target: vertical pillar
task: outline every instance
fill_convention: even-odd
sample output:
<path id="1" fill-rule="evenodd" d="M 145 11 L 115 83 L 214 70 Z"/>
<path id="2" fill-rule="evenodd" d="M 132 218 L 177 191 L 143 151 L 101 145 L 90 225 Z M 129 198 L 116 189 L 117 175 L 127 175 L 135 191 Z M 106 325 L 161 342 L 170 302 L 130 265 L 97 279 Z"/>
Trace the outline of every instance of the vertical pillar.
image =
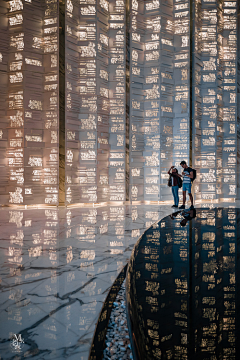
<path id="1" fill-rule="evenodd" d="M 236 129 L 237 95 L 236 72 L 237 50 L 237 2 L 227 2 L 208 3 L 196 0 L 194 6 L 194 57 L 193 61 L 194 75 L 193 79 L 194 89 L 193 133 L 194 145 L 194 162 L 199 174 L 195 190 L 198 199 L 215 200 L 235 199 L 237 195 L 236 189 L 237 185 L 236 166 L 237 146 Z"/>
<path id="2" fill-rule="evenodd" d="M 109 102 L 110 93 L 109 88 L 111 74 L 109 68 L 109 43 L 110 39 L 109 30 L 109 22 L 110 14 L 109 3 L 106 1 L 100 1 L 98 7 L 97 37 L 98 50 L 97 57 L 97 78 L 99 83 L 97 88 L 98 100 L 97 142 L 97 192 L 98 202 L 104 202 L 109 201 L 109 155 L 110 151 L 109 118 L 110 105 Z"/>
<path id="3" fill-rule="evenodd" d="M 65 150 L 66 154 L 65 170 L 66 192 L 66 204 L 77 203 L 92 203 L 97 202 L 97 127 L 98 116 L 97 93 L 97 84 L 98 82 L 97 73 L 97 5 L 95 1 L 91 6 L 82 1 L 78 3 L 68 0 L 66 6 L 66 77 L 65 81 L 66 91 L 66 146 Z"/>
<path id="4" fill-rule="evenodd" d="M 144 18 L 144 1 L 131 0 L 130 4 L 130 80 L 129 86 L 130 88 L 130 126 L 129 149 L 130 184 L 130 201 L 140 201 L 144 200 L 144 160 L 143 156 L 144 148 L 144 88 L 144 35 L 145 31 Z"/>
<path id="5" fill-rule="evenodd" d="M 110 16 L 109 23 L 109 142 L 110 146 L 109 163 L 109 201 L 122 201 L 126 200 L 126 163 L 127 157 L 126 150 L 126 146 L 128 139 L 126 139 L 127 130 L 126 129 L 126 46 L 126 2 L 122 0 L 110 0 L 109 5 L 109 12 Z"/>
<path id="6" fill-rule="evenodd" d="M 175 52 L 174 33 L 174 25 L 176 13 L 176 6 L 173 1 L 160 1 L 160 32 L 159 36 L 160 44 L 159 71 L 160 88 L 159 86 L 160 94 L 159 112 L 160 122 L 160 152 L 159 159 L 160 191 L 159 200 L 164 201 L 172 199 L 171 189 L 167 185 L 167 181 L 169 177 L 167 172 L 173 163 L 174 145 L 173 146 L 174 138 L 173 132 L 175 127 L 174 98 L 174 90 L 175 86 L 174 71 L 174 56 Z M 154 113 L 154 101 L 151 105 Z M 156 122 L 156 117 L 151 120 Z M 154 139 L 154 143 L 158 141 Z"/>
<path id="7" fill-rule="evenodd" d="M 189 1 L 180 4 L 172 1 L 162 2 L 156 1 L 143 4 L 139 1 L 132 1 L 131 12 L 131 38 L 130 47 L 131 51 L 130 102 L 131 107 L 130 112 L 130 188 L 132 200 L 168 200 L 173 198 L 167 185 L 168 169 L 173 164 L 179 166 L 180 161 L 184 159 L 189 162 L 190 139 L 189 118 L 189 101 L 190 65 L 189 48 L 190 16 Z"/>
<path id="8" fill-rule="evenodd" d="M 79 4 L 68 1 L 66 12 L 66 83 L 67 100 L 66 117 L 66 203 L 89 203 L 104 202 L 109 200 L 109 178 L 108 174 L 109 164 L 109 131 L 108 127 L 109 101 L 109 80 L 108 57 L 109 36 L 108 32 L 109 6 L 108 2 L 103 0 L 93 1 L 89 6 L 85 1 L 81 0 Z"/>
<path id="9" fill-rule="evenodd" d="M 66 87 L 65 76 L 65 35 L 66 31 L 65 20 L 65 12 L 66 14 L 65 5 L 65 0 L 60 0 L 59 5 L 59 52 L 58 56 L 59 56 L 58 60 L 59 66 L 59 89 L 58 93 L 59 97 L 58 102 L 59 100 L 59 162 L 59 205 L 65 205 L 65 171 L 65 110 L 66 112 L 65 105 L 66 100 L 65 97 L 65 91 Z"/>
<path id="10" fill-rule="evenodd" d="M 163 8 L 167 10 L 165 13 L 167 18 L 169 9 L 167 6 L 160 7 L 160 1 L 155 2 L 145 3 L 145 34 L 144 38 L 145 42 L 144 60 L 144 124 L 143 128 L 144 136 L 144 149 L 143 153 L 144 159 L 144 200 L 148 200 L 156 201 L 160 200 L 161 174 L 161 166 L 163 162 L 161 159 L 161 153 L 164 148 L 164 144 L 163 121 L 163 117 L 169 114 L 172 116 L 172 106 L 166 106 L 166 101 L 163 95 L 160 99 L 161 89 L 161 85 L 166 77 L 172 77 L 172 59 L 170 51 L 169 64 L 165 65 L 165 69 L 161 67 L 161 58 L 164 50 L 169 50 L 173 48 L 172 35 L 166 32 L 163 40 L 161 30 L 166 21 L 162 15 Z M 166 80 L 171 83 L 172 80 Z M 167 154 L 163 151 L 165 156 Z"/>
<path id="11" fill-rule="evenodd" d="M 2 26 L 9 30 L 2 45 L 3 49 L 4 74 L 1 78 L 3 85 L 2 89 L 9 94 L 4 105 L 5 122 L 4 115 L 1 119 L 4 125 L 3 133 L 5 153 L 3 159 L 3 180 L 4 192 L 1 197 L 1 203 L 13 205 L 47 204 L 58 205 L 58 94 L 57 55 L 58 47 L 57 4 L 38 1 L 31 2 L 18 0 L 20 1 L 8 1 L 8 10 L 6 14 L 5 2 L 1 2 L 3 18 Z M 7 41 L 8 45 L 7 50 L 4 45 Z"/>
<path id="12" fill-rule="evenodd" d="M 222 64 L 222 76 L 223 80 L 222 91 L 222 115 L 222 129 L 220 129 L 223 135 L 223 139 L 221 149 L 222 154 L 221 159 L 222 181 L 222 186 L 220 198 L 225 199 L 232 200 L 237 197 L 237 121 L 237 2 L 231 2 L 225 1 L 222 5 L 222 12 L 221 21 L 223 25 L 220 39 L 221 43 L 220 63 Z"/>
<path id="13" fill-rule="evenodd" d="M 59 97 L 60 87 L 63 89 L 62 85 L 60 85 L 60 77 L 59 70 L 60 66 L 59 55 L 59 2 L 51 3 L 47 0 L 44 2 L 40 1 L 41 5 L 44 7 L 42 36 L 43 48 L 43 57 L 44 67 L 42 75 L 44 82 L 43 104 L 44 104 L 43 121 L 45 148 L 43 158 L 44 167 L 43 182 L 45 186 L 45 204 L 52 205 L 59 205 L 59 141 L 60 137 L 59 132 L 59 114 L 63 115 L 59 109 L 60 105 Z M 35 198 L 31 200 L 32 205 L 39 203 Z M 32 79 L 32 83 L 34 84 L 34 79 Z"/>
<path id="14" fill-rule="evenodd" d="M 190 36 L 190 24 L 191 2 L 192 1 L 186 0 L 180 4 L 174 0 L 174 71 L 173 75 L 174 81 L 174 110 L 173 133 L 173 163 L 182 173 L 182 169 L 179 164 L 182 160 L 186 161 L 188 165 L 190 165 L 191 143 L 191 108 L 190 97 L 191 87 L 190 80 L 191 70 L 190 63 L 191 65 Z"/>
<path id="15" fill-rule="evenodd" d="M 192 135 L 192 163 L 193 167 L 197 170 L 197 178 L 194 183 L 195 200 L 200 200 L 201 198 L 200 186 L 201 166 L 201 132 L 202 110 L 201 108 L 202 104 L 202 99 L 200 91 L 201 87 L 201 70 L 202 66 L 201 55 L 201 39 L 199 35 L 200 30 L 202 25 L 201 12 L 201 0 L 195 0 L 192 6 L 192 72 Z"/>
<path id="16" fill-rule="evenodd" d="M 9 201 L 8 186 L 9 177 L 8 172 L 7 145 L 8 147 L 8 121 L 7 112 L 8 90 L 8 57 L 9 35 L 8 19 L 7 17 L 8 11 L 7 2 L 0 1 L 0 33 L 1 37 L 0 46 L 0 120 L 1 118 L 0 127 L 0 184 L 1 182 L 0 191 L 0 205 L 8 204 Z"/>

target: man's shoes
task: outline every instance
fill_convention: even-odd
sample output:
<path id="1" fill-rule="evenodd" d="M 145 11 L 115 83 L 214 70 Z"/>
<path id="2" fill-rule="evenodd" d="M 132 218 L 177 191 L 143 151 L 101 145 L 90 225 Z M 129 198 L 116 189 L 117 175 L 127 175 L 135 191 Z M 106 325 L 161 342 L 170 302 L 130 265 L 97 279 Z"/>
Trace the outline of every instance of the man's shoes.
<path id="1" fill-rule="evenodd" d="M 181 205 L 183 206 L 179 207 L 179 209 L 185 209 L 185 205 Z"/>
<path id="2" fill-rule="evenodd" d="M 177 205 L 173 205 L 172 208 L 178 208 L 178 206 Z"/>
<path id="3" fill-rule="evenodd" d="M 192 204 L 189 209 L 191 210 L 195 208 L 194 207 Z"/>

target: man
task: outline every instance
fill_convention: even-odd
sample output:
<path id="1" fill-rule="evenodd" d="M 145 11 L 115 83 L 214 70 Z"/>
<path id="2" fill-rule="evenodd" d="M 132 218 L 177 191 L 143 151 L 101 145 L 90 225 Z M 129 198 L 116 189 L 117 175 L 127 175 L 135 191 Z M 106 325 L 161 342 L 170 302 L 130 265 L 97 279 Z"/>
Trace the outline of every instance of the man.
<path id="1" fill-rule="evenodd" d="M 190 209 L 194 209 L 193 202 L 193 197 L 191 191 L 191 185 L 192 187 L 191 179 L 193 179 L 193 172 L 191 168 L 189 167 L 188 166 L 185 161 L 183 161 L 179 164 L 182 166 L 183 170 L 182 174 L 183 176 L 183 183 L 182 187 L 183 191 L 183 205 L 178 209 L 185 209 L 186 195 L 186 191 L 188 191 L 189 196 L 191 203 Z"/>

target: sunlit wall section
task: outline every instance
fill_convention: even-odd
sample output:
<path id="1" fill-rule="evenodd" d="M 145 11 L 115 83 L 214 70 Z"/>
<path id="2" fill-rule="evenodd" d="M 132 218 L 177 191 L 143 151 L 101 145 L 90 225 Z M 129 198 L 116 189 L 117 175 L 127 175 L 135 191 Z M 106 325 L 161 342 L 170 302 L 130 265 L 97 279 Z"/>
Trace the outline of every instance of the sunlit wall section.
<path id="1" fill-rule="evenodd" d="M 144 114 L 144 131 L 145 135 L 144 142 L 144 156 L 145 160 L 144 167 L 144 200 L 166 200 L 170 199 L 170 189 L 167 187 L 168 169 L 172 164 L 173 146 L 173 84 L 174 86 L 173 71 L 174 35 L 173 10 L 173 1 L 152 2 L 145 3 L 145 19 L 146 23 L 144 68 L 145 74 L 145 82 L 144 87 L 145 91 Z"/>
<path id="2" fill-rule="evenodd" d="M 8 184 L 5 189 L 8 196 L 7 203 L 14 204 L 23 204 L 25 200 L 25 156 L 27 157 L 27 150 L 25 153 L 25 115 L 27 118 L 28 112 L 24 114 L 25 106 L 27 101 L 24 102 L 24 87 L 26 79 L 25 62 L 25 56 L 26 49 L 30 44 L 25 44 L 27 35 L 24 31 L 24 26 L 27 20 L 27 11 L 30 5 L 28 3 L 23 9 L 23 1 L 18 2 L 9 1 L 8 15 L 9 21 L 8 25 L 9 29 L 8 70 L 8 94 L 7 105 L 8 103 L 7 113 L 9 122 L 8 127 L 8 137 L 6 145 L 6 156 L 8 164 Z M 36 106 L 42 107 L 42 98 L 36 102 Z M 33 165 L 33 157 L 29 157 L 26 161 L 28 165 L 28 161 Z M 42 166 L 42 159 L 41 157 L 35 161 L 39 161 L 39 166 Z M 42 134 L 39 134 L 41 142 L 42 140 Z M 30 190 L 26 189 L 32 193 L 32 187 Z M 25 96 L 29 96 L 29 93 Z"/>
<path id="3" fill-rule="evenodd" d="M 144 7 L 140 1 L 132 1 L 131 14 L 131 66 L 130 89 L 131 98 L 130 125 L 130 191 L 132 200 L 144 200 L 163 201 L 171 198 L 170 190 L 167 186 L 168 170 L 173 163 L 178 163 L 179 159 L 185 158 L 188 162 L 189 154 L 189 146 L 186 140 L 189 135 L 188 123 L 189 119 L 189 70 L 189 41 L 189 15 L 188 2 L 174 5 L 171 0 L 163 2 L 159 1 L 145 2 Z M 182 19 L 178 24 L 176 36 L 174 32 L 175 26 L 175 15 L 177 20 Z M 174 96 L 177 100 L 175 106 Z M 175 70 L 173 65 L 177 63 Z M 176 51 L 176 62 L 174 57 Z M 173 114 L 175 109 L 177 115 Z M 176 72 L 176 82 L 174 77 Z"/>
<path id="4" fill-rule="evenodd" d="M 57 2 L 39 1 L 18 1 L 1 2 L 1 13 L 4 14 L 1 20 L 1 34 L 2 34 L 0 63 L 1 69 L 1 108 L 1 128 L 2 162 L 0 203 L 4 205 L 58 204 L 58 76 L 58 51 Z"/>
<path id="5" fill-rule="evenodd" d="M 23 204 L 25 199 L 25 192 L 24 188 L 25 182 L 25 151 L 24 140 L 25 136 L 24 132 L 25 124 L 25 115 L 24 113 L 26 101 L 24 104 L 24 94 L 23 90 L 26 79 L 25 62 L 24 56 L 26 51 L 26 41 L 27 35 L 24 31 L 24 26 L 26 21 L 28 4 L 23 9 L 23 5 L 22 1 L 17 2 L 9 1 L 8 6 L 8 28 L 9 32 L 8 43 L 8 54 L 7 63 L 8 76 L 7 80 L 8 90 L 8 98 L 6 104 L 6 108 L 8 120 L 7 128 L 8 128 L 7 134 L 6 149 L 5 153 L 7 169 L 7 185 L 4 190 L 7 196 L 6 203 L 9 204 Z M 41 99 L 40 102 L 40 106 L 42 106 Z"/>
<path id="6" fill-rule="evenodd" d="M 163 201 L 172 199 L 171 189 L 167 185 L 167 183 L 169 176 L 167 172 L 173 163 L 173 137 L 174 115 L 174 89 L 175 85 L 174 74 L 174 54 L 175 50 L 174 35 L 174 8 L 172 0 L 160 2 L 161 31 L 160 36 L 160 67 L 159 71 L 160 83 L 160 155 L 160 194 L 159 199 Z M 153 141 L 157 144 L 158 139 Z"/>
<path id="7" fill-rule="evenodd" d="M 129 85 L 130 89 L 130 128 L 129 145 L 130 159 L 129 163 L 130 169 L 130 200 L 135 201 L 139 201 L 144 200 L 144 160 L 143 156 L 144 148 L 144 72 L 145 23 L 144 14 L 145 9 L 143 1 L 132 0 L 130 3 L 130 81 Z"/>
<path id="8" fill-rule="evenodd" d="M 108 127 L 109 96 L 108 49 L 109 39 L 108 35 L 109 5 L 107 1 L 90 1 L 80 0 L 80 2 L 67 1 L 66 12 L 66 82 L 66 164 L 65 172 L 66 180 L 66 203 L 92 203 L 108 201 L 108 172 L 109 150 Z"/>
<path id="9" fill-rule="evenodd" d="M 4 173 L 6 186 L 4 190 L 5 194 L 2 203 L 7 204 L 58 204 L 58 136 L 57 129 L 58 125 L 57 102 L 57 79 L 54 71 L 48 71 L 51 67 L 51 54 L 57 54 L 57 25 L 55 20 L 55 26 L 51 28 L 51 32 L 45 32 L 45 20 L 51 16 L 53 20 L 57 18 L 57 4 L 53 2 L 49 4 L 41 1 L 19 1 L 8 1 L 8 20 L 9 38 L 7 59 L 8 65 L 8 98 L 5 104 L 8 122 L 5 134 L 5 154 L 7 170 L 7 184 L 6 180 L 6 172 Z M 46 124 L 51 117 L 55 122 L 54 126 L 50 128 Z M 57 70 L 57 56 L 54 63 Z"/>
<path id="10" fill-rule="evenodd" d="M 223 1 L 223 14 L 222 18 L 223 22 L 223 26 L 221 43 L 222 55 L 220 61 L 222 60 L 223 68 L 223 112 L 222 116 L 223 120 L 223 124 L 222 129 L 223 133 L 222 156 L 222 164 L 220 164 L 223 172 L 222 181 L 223 181 L 221 198 L 233 199 L 237 197 L 237 1 Z"/>
<path id="11" fill-rule="evenodd" d="M 236 116 L 237 108 L 236 85 L 236 56 L 237 52 L 236 13 L 237 2 L 215 2 L 195 1 L 193 18 L 194 28 L 193 84 L 193 163 L 198 172 L 195 188 L 197 199 L 217 200 L 222 199 L 233 199 L 237 197 L 236 187 L 236 158 L 237 154 L 236 135 Z"/>
<path id="12" fill-rule="evenodd" d="M 39 0 L 43 7 L 44 5 L 42 38 L 43 46 L 43 69 L 44 73 L 43 82 L 44 86 L 43 101 L 43 120 L 42 124 L 43 128 L 43 141 L 45 144 L 45 148 L 43 152 L 43 181 L 45 189 L 45 204 L 52 205 L 59 205 L 59 165 L 60 161 L 59 156 L 59 114 L 61 110 L 59 110 L 59 95 L 60 91 L 59 70 L 60 65 L 59 46 L 59 33 L 58 29 L 59 25 L 59 5 L 57 1 L 53 1 L 51 2 L 47 0 L 44 3 Z M 32 202 L 35 202 L 35 196 Z"/>
<path id="13" fill-rule="evenodd" d="M 109 201 L 122 201 L 126 199 L 126 163 L 127 159 L 126 148 L 127 133 L 126 112 L 126 1 L 120 0 L 110 0 L 109 5 L 109 12 L 110 16 L 109 23 L 109 142 L 110 146 L 109 165 Z"/>
<path id="14" fill-rule="evenodd" d="M 200 90 L 201 88 L 201 72 L 202 68 L 201 53 L 201 32 L 200 32 L 202 25 L 201 8 L 202 10 L 201 0 L 196 0 L 192 5 L 192 30 L 193 28 L 192 35 L 192 90 L 191 88 L 192 96 L 192 163 L 193 167 L 197 170 L 197 177 L 194 183 L 194 191 L 196 199 L 201 199 L 200 186 L 200 179 L 201 157 L 201 132 L 202 110 L 202 98 Z"/>
<path id="15" fill-rule="evenodd" d="M 160 74 L 164 72 L 160 65 L 161 33 L 161 29 L 163 21 L 161 16 L 160 1 L 154 2 L 145 2 L 145 42 L 144 65 L 144 122 L 143 126 L 144 140 L 144 150 L 143 154 L 144 160 L 144 200 L 160 200 L 160 185 L 161 181 L 160 164 L 161 159 L 160 150 L 161 144 L 160 143 L 161 119 L 160 86 Z M 166 36 L 166 42 L 171 41 Z"/>
<path id="16" fill-rule="evenodd" d="M 98 100 L 98 115 L 97 122 L 98 126 L 97 137 L 97 168 L 98 202 L 105 202 L 110 200 L 109 193 L 109 163 L 110 149 L 109 118 L 109 81 L 110 79 L 109 58 L 109 4 L 107 1 L 99 0 L 98 5 L 97 39 L 98 47 L 97 68 L 97 74 L 98 84 L 97 88 Z"/>
<path id="17" fill-rule="evenodd" d="M 190 166 L 190 121 L 189 123 L 190 115 L 190 1 L 186 0 L 180 2 L 175 0 L 174 3 L 174 71 L 173 75 L 174 81 L 174 105 L 173 110 L 174 114 L 173 127 L 173 164 L 179 169 L 181 169 L 180 162 L 184 159 Z"/>
<path id="18" fill-rule="evenodd" d="M 85 85 L 87 77 L 87 69 L 81 70 L 81 64 L 84 63 L 84 57 L 87 51 L 81 53 L 81 48 L 88 45 L 87 41 L 89 32 L 93 37 L 95 47 L 95 31 L 87 31 L 87 25 L 82 30 L 80 19 L 80 3 L 74 2 L 67 0 L 65 8 L 65 93 L 65 203 L 70 204 L 74 198 L 76 202 L 80 201 L 82 186 L 85 180 L 85 186 L 88 182 L 85 176 L 86 168 L 82 167 L 82 172 L 80 169 L 81 147 L 81 141 L 80 137 L 83 120 L 82 120 L 85 107 L 82 107 L 82 95 L 88 91 Z M 93 18 L 97 9 L 93 4 L 94 11 Z M 83 134 L 87 137 L 87 133 L 83 130 Z M 81 71 L 86 73 L 81 77 Z M 95 142 L 93 142 L 92 146 L 95 147 Z M 81 54 L 83 54 L 81 63 Z M 82 179 L 79 174 L 82 173 Z M 96 30 L 94 26 L 92 30 Z M 96 111 L 96 104 L 94 110 Z M 95 177 L 93 177 L 95 184 Z M 85 60 L 86 65 L 87 60 Z"/>
<path id="19" fill-rule="evenodd" d="M 218 37 L 218 32 L 221 31 L 221 24 L 219 20 L 220 9 L 215 1 L 211 3 L 203 1 L 201 3 L 197 1 L 195 4 L 198 12 L 195 17 L 199 18 L 198 23 L 195 28 L 195 36 L 198 40 L 195 45 L 195 69 L 194 74 L 197 85 L 194 84 L 195 93 L 194 104 L 195 105 L 193 118 L 196 135 L 193 139 L 195 146 L 193 150 L 194 164 L 198 170 L 197 180 L 195 185 L 196 199 L 204 199 L 213 200 L 217 199 L 217 194 L 221 191 L 220 172 L 220 164 L 219 160 L 221 155 L 221 125 L 217 122 L 221 122 L 222 92 L 221 66 L 219 62 L 220 34 Z M 196 114 L 198 110 L 201 115 L 200 122 Z M 218 136 L 220 137 L 218 142 Z"/>
<path id="20" fill-rule="evenodd" d="M 9 195 L 7 194 L 8 178 L 8 162 L 6 158 L 6 151 L 8 135 L 8 125 L 7 110 L 6 106 L 8 98 L 8 73 L 7 75 L 8 67 L 8 47 L 9 43 L 8 34 L 8 20 L 7 15 L 8 13 L 7 2 L 0 2 L 0 34 L 1 38 L 0 45 L 0 185 L 0 204 L 7 204 L 9 200 Z"/>

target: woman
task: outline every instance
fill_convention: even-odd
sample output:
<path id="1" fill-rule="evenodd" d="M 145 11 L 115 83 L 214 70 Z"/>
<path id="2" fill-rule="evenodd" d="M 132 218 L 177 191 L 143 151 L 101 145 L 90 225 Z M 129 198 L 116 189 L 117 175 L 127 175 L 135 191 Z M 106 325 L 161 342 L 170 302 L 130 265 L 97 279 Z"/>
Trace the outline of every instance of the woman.
<path id="1" fill-rule="evenodd" d="M 173 166 L 172 165 L 168 172 L 171 178 L 171 183 L 172 191 L 174 199 L 174 205 L 171 207 L 176 208 L 178 208 L 179 201 L 178 190 L 179 189 L 178 182 L 178 177 L 182 178 L 180 174 L 178 174 L 178 170 Z"/>

